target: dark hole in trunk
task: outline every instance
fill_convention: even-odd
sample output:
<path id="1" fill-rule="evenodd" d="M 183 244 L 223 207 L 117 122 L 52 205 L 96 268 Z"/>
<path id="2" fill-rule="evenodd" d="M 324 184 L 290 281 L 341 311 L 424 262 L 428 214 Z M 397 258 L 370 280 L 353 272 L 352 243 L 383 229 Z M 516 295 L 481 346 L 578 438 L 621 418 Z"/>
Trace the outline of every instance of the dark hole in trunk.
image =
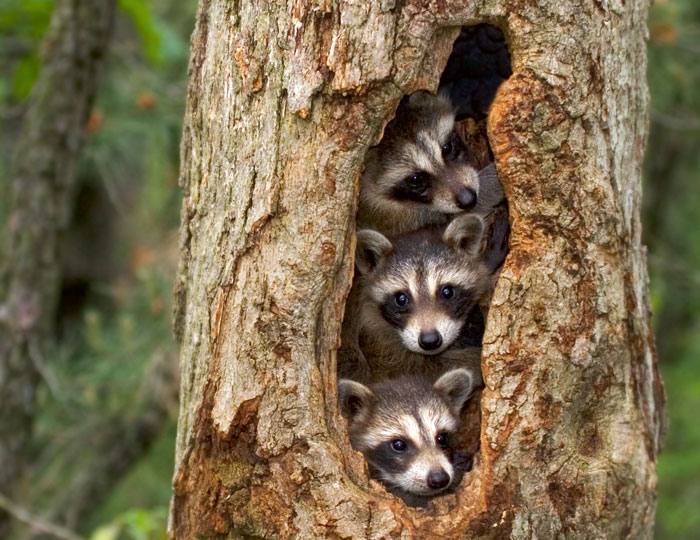
<path id="1" fill-rule="evenodd" d="M 488 113 L 499 86 L 511 75 L 510 55 L 503 32 L 494 26 L 483 24 L 462 28 L 442 75 L 437 96 L 421 91 L 404 97 L 378 145 L 368 151 L 362 176 L 355 275 L 344 319 L 342 344 L 337 357 L 341 408 L 348 419 L 351 443 L 368 459 L 370 471 L 409 506 L 425 506 L 432 497 L 455 490 L 469 472 L 480 444 L 481 346 L 493 287 L 508 250 L 509 228 L 507 203 L 495 167 L 487 133 Z M 415 470 L 425 450 L 443 452 L 448 463 L 432 460 L 425 470 Z M 452 434 L 439 425 L 441 408 L 460 425 Z M 347 406 L 354 396 L 364 404 L 359 410 Z M 414 429 L 402 420 L 412 416 Z M 434 415 L 424 413 L 431 407 Z M 434 432 L 440 437 L 426 437 Z"/>

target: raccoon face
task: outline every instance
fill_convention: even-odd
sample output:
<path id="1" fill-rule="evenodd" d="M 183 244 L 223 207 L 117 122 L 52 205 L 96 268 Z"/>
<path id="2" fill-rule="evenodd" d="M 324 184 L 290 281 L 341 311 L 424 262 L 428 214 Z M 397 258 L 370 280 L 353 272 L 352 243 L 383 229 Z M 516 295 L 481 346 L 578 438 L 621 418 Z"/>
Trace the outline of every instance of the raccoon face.
<path id="1" fill-rule="evenodd" d="M 365 457 L 372 468 L 374 476 L 390 486 L 399 488 L 415 495 L 430 496 L 438 494 L 450 485 L 454 473 L 449 444 L 450 438 L 454 436 L 455 421 L 420 426 L 416 418 L 409 415 L 400 416 L 392 430 L 384 433 L 385 438 L 375 446 L 365 451 Z"/>
<path id="2" fill-rule="evenodd" d="M 468 370 L 460 368 L 445 373 L 432 386 L 424 379 L 417 377 L 402 377 L 367 386 L 345 379 L 339 381 L 339 397 L 342 413 L 348 420 L 352 447 L 363 453 L 373 476 L 385 483 L 390 491 L 402 497 L 408 494 L 431 498 L 453 485 L 456 473 L 452 458 L 453 452 L 451 441 L 459 425 L 459 412 L 474 390 L 474 379 Z"/>
<path id="3" fill-rule="evenodd" d="M 476 203 L 478 187 L 478 175 L 474 168 L 466 162 L 466 149 L 454 127 L 441 134 L 439 124 L 434 133 L 419 132 L 414 143 L 405 142 L 401 154 L 401 158 L 395 162 L 383 164 L 381 177 L 376 179 L 382 195 L 389 204 L 409 204 L 430 206 L 433 211 L 445 214 L 452 214 L 472 209 Z"/>
<path id="4" fill-rule="evenodd" d="M 433 355 L 441 353 L 453 345 L 459 338 L 471 312 L 485 290 L 488 271 L 474 252 L 481 238 L 482 222 L 477 216 L 467 214 L 456 218 L 441 235 L 435 231 L 421 231 L 398 237 L 391 242 L 378 232 L 365 230 L 358 232 L 357 268 L 362 275 L 363 300 L 362 309 L 363 326 L 377 341 L 397 341 L 408 350 L 424 355 Z"/>
<path id="5" fill-rule="evenodd" d="M 403 280 L 392 283 L 393 287 L 388 290 L 383 287 L 375 291 L 375 299 L 379 304 L 379 310 L 385 321 L 394 327 L 405 347 L 414 352 L 429 355 L 441 353 L 457 339 L 476 300 L 469 282 L 472 276 L 445 273 L 435 268 L 428 268 L 406 273 Z"/>
<path id="6" fill-rule="evenodd" d="M 375 213 L 387 213 L 392 215 L 407 210 L 421 214 L 449 215 L 472 209 L 477 201 L 479 186 L 478 172 L 468 162 L 468 152 L 455 128 L 455 116 L 452 106 L 446 98 L 432 95 L 426 92 L 418 92 L 400 104 L 395 119 L 387 126 L 382 142 L 369 152 L 362 180 L 361 200 L 364 206 Z M 424 215 L 421 223 L 437 223 Z"/>

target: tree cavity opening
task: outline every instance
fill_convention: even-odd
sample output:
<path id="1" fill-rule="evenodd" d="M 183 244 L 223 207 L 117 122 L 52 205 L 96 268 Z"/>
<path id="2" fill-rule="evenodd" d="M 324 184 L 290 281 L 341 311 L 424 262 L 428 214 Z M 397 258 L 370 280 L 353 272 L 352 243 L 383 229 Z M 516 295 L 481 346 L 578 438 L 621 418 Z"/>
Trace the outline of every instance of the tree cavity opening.
<path id="1" fill-rule="evenodd" d="M 342 415 L 347 419 L 352 447 L 364 454 L 371 476 L 382 481 L 388 491 L 400 497 L 409 506 L 425 507 L 451 493 L 469 488 L 478 472 L 480 446 L 481 348 L 492 291 L 508 250 L 509 228 L 507 203 L 496 171 L 487 133 L 488 112 L 499 87 L 511 74 L 511 59 L 503 31 L 489 24 L 462 27 L 439 82 L 437 95 L 422 90 L 403 97 L 380 142 L 368 151 L 362 175 L 354 278 L 344 317 L 341 348 L 338 353 L 339 402 Z"/>

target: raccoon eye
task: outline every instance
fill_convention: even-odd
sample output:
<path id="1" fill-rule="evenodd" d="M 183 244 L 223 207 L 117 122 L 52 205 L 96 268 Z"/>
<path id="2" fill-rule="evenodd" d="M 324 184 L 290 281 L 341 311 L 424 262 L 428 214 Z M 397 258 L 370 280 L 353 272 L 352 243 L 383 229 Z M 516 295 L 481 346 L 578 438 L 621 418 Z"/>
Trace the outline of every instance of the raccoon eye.
<path id="1" fill-rule="evenodd" d="M 463 149 L 459 135 L 455 132 L 453 132 L 450 137 L 450 139 L 441 147 L 443 159 L 453 160 L 457 158 L 460 154 Z"/>
<path id="2" fill-rule="evenodd" d="M 395 295 L 395 302 L 398 306 L 403 307 L 405 307 L 409 302 L 409 300 L 408 295 L 402 292 L 400 292 Z"/>
<path id="3" fill-rule="evenodd" d="M 447 285 L 442 287 L 440 291 L 440 295 L 445 299 L 449 300 L 449 299 L 453 298 L 454 294 L 454 290 L 452 286 Z"/>
<path id="4" fill-rule="evenodd" d="M 441 447 L 447 447 L 448 443 L 448 433 L 446 432 L 441 432 L 436 436 L 436 440 L 437 444 Z"/>
<path id="5" fill-rule="evenodd" d="M 391 446 L 394 451 L 399 452 L 403 452 L 407 450 L 407 443 L 404 441 L 400 439 L 396 439 L 391 442 Z"/>
<path id="6" fill-rule="evenodd" d="M 450 141 L 449 141 L 443 145 L 442 148 L 442 153 L 443 157 L 445 157 L 451 155 L 453 151 L 454 147 L 452 142 Z"/>
<path id="7" fill-rule="evenodd" d="M 414 188 L 427 188 L 430 178 L 429 174 L 423 171 L 421 171 L 406 177 L 404 181 Z"/>

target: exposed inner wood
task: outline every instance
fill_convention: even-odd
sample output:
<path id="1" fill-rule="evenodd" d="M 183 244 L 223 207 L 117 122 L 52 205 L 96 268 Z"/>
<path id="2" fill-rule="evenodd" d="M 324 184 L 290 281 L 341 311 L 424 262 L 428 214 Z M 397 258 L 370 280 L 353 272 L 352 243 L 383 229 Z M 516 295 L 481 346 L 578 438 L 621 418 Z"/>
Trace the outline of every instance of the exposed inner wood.
<path id="1" fill-rule="evenodd" d="M 182 146 L 183 221 L 175 325 L 182 342 L 182 392 L 170 534 L 175 537 L 288 538 L 652 538 L 657 454 L 663 428 L 663 398 L 650 327 L 645 253 L 640 240 L 640 166 L 646 138 L 648 101 L 645 78 L 646 3 L 526 2 L 500 0 L 439 2 L 294 3 L 290 14 L 285 3 L 202 0 L 193 37 L 189 95 Z M 513 60 L 513 75 L 499 90 L 488 120 L 489 138 L 508 199 L 511 221 L 511 250 L 496 287 L 484 338 L 481 455 L 455 495 L 437 498 L 427 510 L 408 508 L 367 477 L 363 459 L 350 449 L 336 403 L 335 358 L 343 310 L 352 275 L 353 233 L 360 173 L 366 148 L 376 142 L 402 96 L 421 88 L 435 90 L 460 26 L 486 21 L 505 30 Z"/>

